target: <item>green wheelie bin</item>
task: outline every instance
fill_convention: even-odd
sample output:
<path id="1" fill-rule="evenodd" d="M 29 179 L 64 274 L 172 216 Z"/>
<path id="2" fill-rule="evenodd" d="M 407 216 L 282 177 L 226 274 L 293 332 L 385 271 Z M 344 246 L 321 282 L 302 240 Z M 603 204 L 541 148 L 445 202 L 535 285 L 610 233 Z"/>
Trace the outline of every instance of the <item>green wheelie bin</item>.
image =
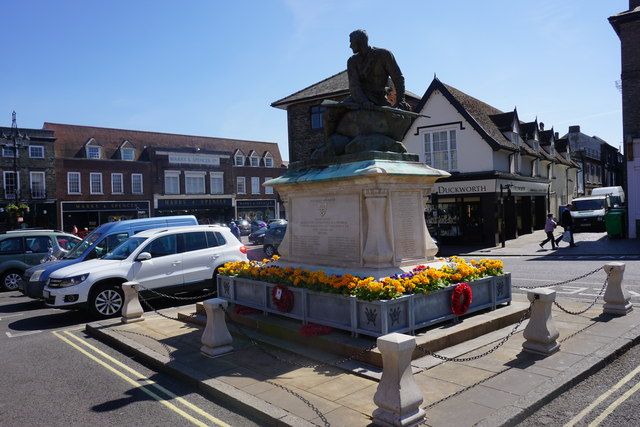
<path id="1" fill-rule="evenodd" d="M 605 214 L 605 228 L 607 233 L 610 238 L 615 237 L 624 237 L 624 209 L 612 209 Z"/>

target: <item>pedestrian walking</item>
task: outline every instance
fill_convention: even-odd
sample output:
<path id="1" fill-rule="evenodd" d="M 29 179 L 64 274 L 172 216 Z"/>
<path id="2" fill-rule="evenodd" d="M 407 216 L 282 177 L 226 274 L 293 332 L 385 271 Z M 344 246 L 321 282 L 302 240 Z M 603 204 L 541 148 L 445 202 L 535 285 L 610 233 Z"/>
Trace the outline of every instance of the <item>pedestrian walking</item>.
<path id="1" fill-rule="evenodd" d="M 566 209 L 562 212 L 560 220 L 561 225 L 563 228 L 565 233 L 568 232 L 570 238 L 569 243 L 569 247 L 575 247 L 577 246 L 574 241 L 573 230 L 573 220 L 571 215 L 572 205 L 571 203 L 566 205 Z M 559 245 L 559 243 L 563 238 L 564 232 L 555 241 L 556 245 Z"/>
<path id="2" fill-rule="evenodd" d="M 546 243 L 550 241 L 552 245 L 552 249 L 555 249 L 557 245 L 556 244 L 555 239 L 553 233 L 557 225 L 556 221 L 553 218 L 553 213 L 548 213 L 544 228 L 547 238 L 539 244 L 542 249 Z"/>
<path id="3" fill-rule="evenodd" d="M 229 225 L 231 233 L 239 240 L 240 240 L 240 231 L 236 224 L 232 221 Z"/>

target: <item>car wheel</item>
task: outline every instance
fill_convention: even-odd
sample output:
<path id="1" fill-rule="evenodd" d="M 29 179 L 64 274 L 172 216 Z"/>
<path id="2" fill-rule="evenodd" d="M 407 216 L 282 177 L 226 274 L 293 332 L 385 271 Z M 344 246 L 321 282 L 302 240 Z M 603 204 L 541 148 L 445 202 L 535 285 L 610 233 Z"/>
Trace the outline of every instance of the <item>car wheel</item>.
<path id="1" fill-rule="evenodd" d="M 21 278 L 21 272 L 18 270 L 9 270 L 3 274 L 1 280 L 2 288 L 7 291 L 13 291 L 18 289 L 18 283 Z"/>
<path id="2" fill-rule="evenodd" d="M 89 309 L 93 317 L 101 319 L 120 316 L 124 301 L 124 296 L 121 286 L 114 284 L 107 284 L 103 285 L 100 285 L 91 292 L 89 300 Z"/>
<path id="3" fill-rule="evenodd" d="M 267 245 L 264 249 L 265 256 L 272 257 L 277 254 L 277 252 L 275 248 L 271 245 Z"/>

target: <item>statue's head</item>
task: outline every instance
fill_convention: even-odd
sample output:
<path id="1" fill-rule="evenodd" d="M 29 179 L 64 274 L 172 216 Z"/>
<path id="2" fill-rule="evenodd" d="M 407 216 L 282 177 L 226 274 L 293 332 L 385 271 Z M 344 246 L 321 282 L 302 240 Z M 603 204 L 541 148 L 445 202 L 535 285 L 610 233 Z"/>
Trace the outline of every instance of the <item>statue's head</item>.
<path id="1" fill-rule="evenodd" d="M 362 29 L 354 30 L 350 35 L 350 46 L 353 52 L 354 53 L 358 53 L 362 51 L 362 48 L 368 47 L 368 36 L 366 31 Z"/>

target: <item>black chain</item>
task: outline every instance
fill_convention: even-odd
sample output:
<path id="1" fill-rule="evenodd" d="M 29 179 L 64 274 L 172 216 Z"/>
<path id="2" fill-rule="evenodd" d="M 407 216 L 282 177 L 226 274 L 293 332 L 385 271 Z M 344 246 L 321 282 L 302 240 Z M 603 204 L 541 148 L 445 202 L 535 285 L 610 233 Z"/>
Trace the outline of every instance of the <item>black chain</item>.
<path id="1" fill-rule="evenodd" d="M 579 315 L 584 313 L 593 307 L 596 303 L 599 298 L 603 293 L 608 283 L 608 276 L 605 280 L 603 285 L 599 293 L 588 307 L 581 311 L 574 312 L 567 309 L 563 307 L 556 301 L 554 301 L 554 305 L 564 312 L 571 315 Z"/>
<path id="2" fill-rule="evenodd" d="M 569 283 L 582 279 L 596 273 L 604 268 L 604 266 L 602 266 L 592 271 L 575 278 L 547 285 L 531 286 L 514 286 L 514 288 L 519 289 L 527 289 L 544 288 L 563 285 Z"/>
<path id="3" fill-rule="evenodd" d="M 265 382 L 274 386 L 282 389 L 291 394 L 300 400 L 307 405 L 310 409 L 314 411 L 323 422 L 324 425 L 328 427 L 331 425 L 322 412 L 314 405 L 308 400 L 302 396 L 298 393 L 282 385 L 269 380 L 265 380 Z"/>
<path id="4" fill-rule="evenodd" d="M 171 320 L 188 323 L 188 320 L 179 318 L 180 317 L 173 317 L 162 313 L 153 307 L 152 308 L 151 304 L 138 293 L 138 297 L 142 302 L 144 304 L 152 311 L 153 311 L 158 315 L 166 319 Z M 192 318 L 196 316 L 195 314 L 192 314 L 188 317 Z"/>
<path id="5" fill-rule="evenodd" d="M 427 354 L 436 358 L 444 361 L 461 362 L 466 362 L 476 360 L 486 356 L 492 353 L 503 345 L 516 333 L 518 329 L 524 321 L 529 315 L 533 306 L 533 302 L 532 302 L 517 323 L 509 333 L 509 334 L 500 340 L 495 346 L 481 354 L 474 356 L 464 358 L 456 357 L 451 358 L 437 354 L 437 353 L 429 351 L 429 350 L 421 346 L 416 346 L 417 349 Z"/>
<path id="6" fill-rule="evenodd" d="M 217 289 L 207 294 L 190 297 L 186 297 L 166 294 L 156 291 L 156 290 L 139 286 L 140 290 L 148 291 L 158 296 L 181 301 L 193 301 L 208 297 L 217 295 Z"/>

